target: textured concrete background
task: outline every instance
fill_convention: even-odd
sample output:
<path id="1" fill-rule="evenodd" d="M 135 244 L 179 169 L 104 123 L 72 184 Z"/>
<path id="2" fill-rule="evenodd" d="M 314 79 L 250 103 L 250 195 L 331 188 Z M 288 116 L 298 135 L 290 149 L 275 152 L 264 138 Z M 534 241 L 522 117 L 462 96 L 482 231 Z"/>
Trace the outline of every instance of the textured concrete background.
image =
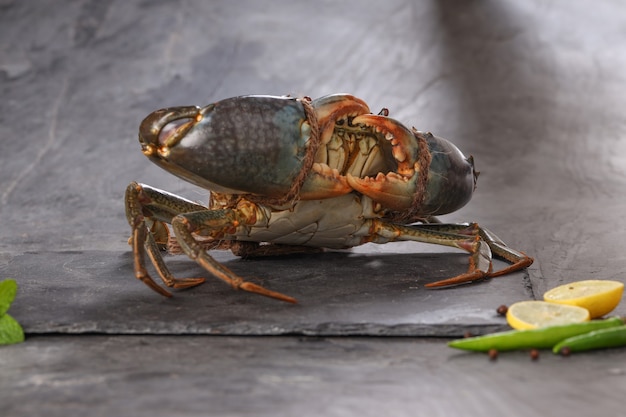
<path id="1" fill-rule="evenodd" d="M 16 278 L 21 290 L 10 313 L 25 325 L 27 343 L 0 349 L 0 403 L 3 415 L 417 415 L 589 415 L 621 415 L 626 383 L 623 350 L 592 353 L 565 359 L 546 354 L 535 364 L 524 353 L 505 355 L 492 364 L 483 356 L 454 352 L 441 339 L 385 336 L 450 336 L 505 328 L 505 322 L 493 312 L 498 305 L 540 296 L 545 290 L 566 282 L 588 278 L 625 280 L 626 260 L 623 249 L 626 173 L 625 63 L 626 11 L 619 1 L 550 3 L 503 1 L 273 2 L 19 1 L 3 0 L 0 9 L 0 278 Z M 165 301 L 133 278 L 122 192 L 133 179 L 203 202 L 208 194 L 171 176 L 144 159 L 136 139 L 138 123 L 151 111 L 165 106 L 203 104 L 242 94 L 307 95 L 313 97 L 344 91 L 364 99 L 372 109 L 389 108 L 394 118 L 452 140 L 467 154 L 473 154 L 482 173 L 474 200 L 444 221 L 477 221 L 537 260 L 530 270 L 476 285 L 440 291 L 426 291 L 422 284 L 463 271 L 466 256 L 426 245 L 368 245 L 352 252 L 241 261 L 224 252 L 215 256 L 231 268 L 299 299 L 297 307 L 234 291 L 216 280 Z M 182 276 L 203 275 L 194 263 L 180 257 L 167 259 Z"/>

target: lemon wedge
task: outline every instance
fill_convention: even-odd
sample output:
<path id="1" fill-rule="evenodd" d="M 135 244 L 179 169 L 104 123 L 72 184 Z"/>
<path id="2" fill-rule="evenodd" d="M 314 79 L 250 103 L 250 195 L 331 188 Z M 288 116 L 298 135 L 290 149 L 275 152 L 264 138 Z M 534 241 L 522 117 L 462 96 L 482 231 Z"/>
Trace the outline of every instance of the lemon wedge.
<path id="1" fill-rule="evenodd" d="M 581 307 L 589 310 L 591 319 L 601 317 L 612 311 L 620 303 L 625 285 L 621 282 L 606 280 L 586 280 L 566 284 L 547 291 L 544 295 L 544 300 L 548 302 Z"/>
<path id="2" fill-rule="evenodd" d="M 506 316 L 507 321 L 510 326 L 517 330 L 525 330 L 548 326 L 582 322 L 587 321 L 591 318 L 589 312 L 586 308 L 568 305 L 551 303 L 543 301 L 523 301 L 512 304 L 508 309 Z"/>

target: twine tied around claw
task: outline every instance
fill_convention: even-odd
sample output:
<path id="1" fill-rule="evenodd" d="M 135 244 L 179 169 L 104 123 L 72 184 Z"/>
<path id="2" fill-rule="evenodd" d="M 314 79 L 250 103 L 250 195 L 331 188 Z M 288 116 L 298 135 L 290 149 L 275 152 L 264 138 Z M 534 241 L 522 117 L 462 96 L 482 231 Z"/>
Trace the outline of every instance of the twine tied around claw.
<path id="1" fill-rule="evenodd" d="M 311 97 L 305 97 L 301 99 L 296 99 L 302 104 L 310 129 L 310 136 L 307 144 L 302 166 L 294 180 L 289 191 L 284 196 L 277 198 L 261 196 L 250 194 L 244 195 L 244 198 L 257 204 L 275 206 L 281 206 L 290 205 L 294 203 L 299 199 L 300 191 L 308 175 L 312 168 L 316 154 L 320 146 L 321 140 L 321 131 L 315 109 L 311 103 Z"/>

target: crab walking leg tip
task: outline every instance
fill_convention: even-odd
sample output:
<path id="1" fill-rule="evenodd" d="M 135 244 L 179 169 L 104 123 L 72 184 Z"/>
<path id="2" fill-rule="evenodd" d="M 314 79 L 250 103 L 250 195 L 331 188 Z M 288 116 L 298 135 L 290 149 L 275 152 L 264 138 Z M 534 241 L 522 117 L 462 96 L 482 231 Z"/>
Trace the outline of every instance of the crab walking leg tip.
<path id="1" fill-rule="evenodd" d="M 263 287 L 253 283 L 249 282 L 243 282 L 238 288 L 245 291 L 254 293 L 283 301 L 294 304 L 297 304 L 297 300 L 295 298 L 285 295 L 281 293 L 269 290 Z"/>
<path id="2" fill-rule="evenodd" d="M 430 288 L 436 288 L 445 287 L 468 283 L 484 279 L 488 277 L 488 274 L 482 271 L 475 271 L 475 272 L 464 274 L 451 278 L 438 281 L 431 283 L 425 284 L 425 287 Z"/>
<path id="3" fill-rule="evenodd" d="M 165 297 L 169 298 L 173 297 L 171 293 L 155 283 L 150 276 L 138 276 L 136 277 L 150 288 L 159 294 Z"/>
<path id="4" fill-rule="evenodd" d="M 534 263 L 534 259 L 530 257 L 526 257 L 503 269 L 492 273 L 490 273 L 490 277 L 497 277 L 505 275 L 514 272 L 522 270 L 528 267 Z"/>
<path id="5" fill-rule="evenodd" d="M 179 278 L 175 280 L 173 284 L 173 288 L 180 289 L 184 289 L 194 287 L 199 285 L 205 282 L 205 278 Z"/>

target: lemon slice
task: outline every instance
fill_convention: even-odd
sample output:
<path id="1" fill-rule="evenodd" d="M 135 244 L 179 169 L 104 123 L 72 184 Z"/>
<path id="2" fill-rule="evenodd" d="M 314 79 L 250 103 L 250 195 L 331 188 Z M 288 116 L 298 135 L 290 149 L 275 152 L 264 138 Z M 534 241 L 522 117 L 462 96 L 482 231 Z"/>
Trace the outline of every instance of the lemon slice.
<path id="1" fill-rule="evenodd" d="M 624 284 L 622 282 L 606 280 L 588 280 L 570 283 L 560 286 L 548 291 L 544 295 L 544 300 L 548 302 L 582 307 L 589 310 L 591 319 L 601 317 L 613 310 L 618 305 L 621 300 L 624 288 Z"/>
<path id="2" fill-rule="evenodd" d="M 524 330 L 537 328 L 547 326 L 582 322 L 590 320 L 590 315 L 588 310 L 581 307 L 551 303 L 543 301 L 522 301 L 509 306 L 506 316 L 507 321 L 510 326 L 517 330 Z"/>

